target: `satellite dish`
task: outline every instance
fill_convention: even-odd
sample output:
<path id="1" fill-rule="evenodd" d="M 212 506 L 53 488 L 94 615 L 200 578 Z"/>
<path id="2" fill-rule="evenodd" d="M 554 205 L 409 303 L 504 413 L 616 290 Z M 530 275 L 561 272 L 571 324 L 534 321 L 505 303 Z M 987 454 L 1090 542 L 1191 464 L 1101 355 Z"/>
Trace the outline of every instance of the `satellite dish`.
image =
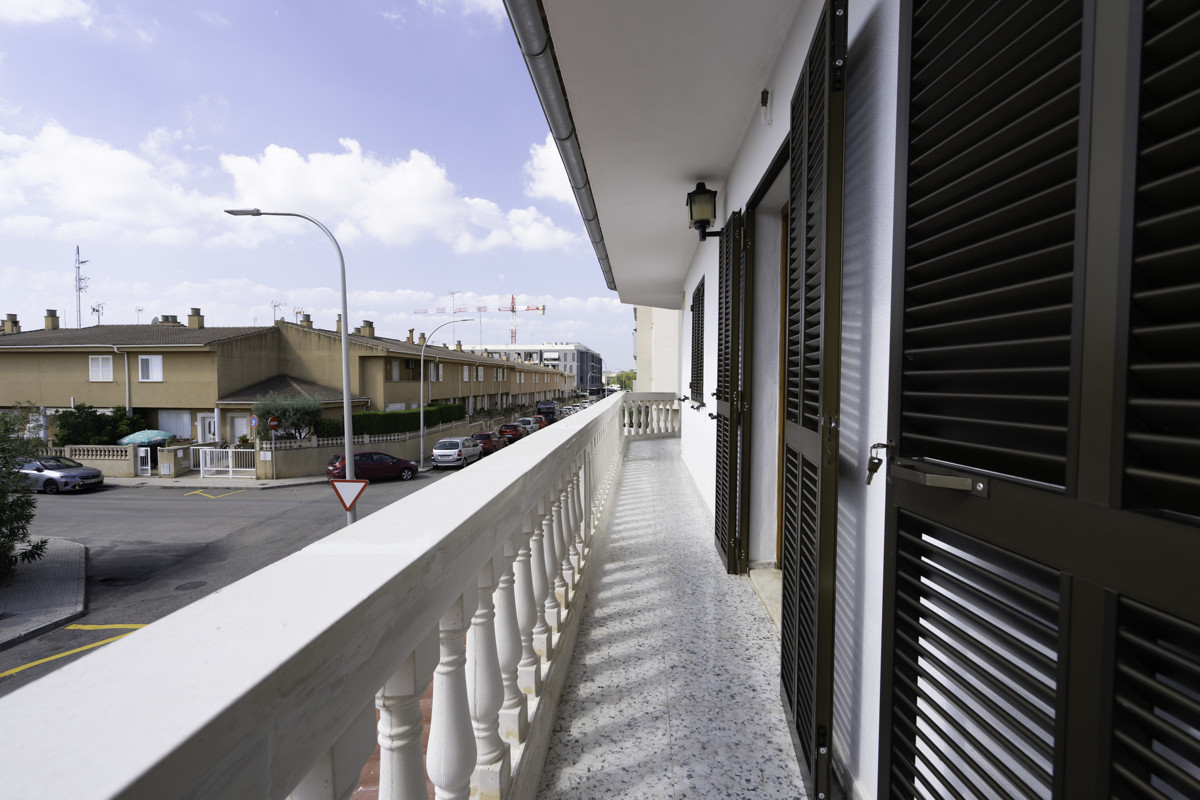
<path id="1" fill-rule="evenodd" d="M 161 319 L 157 316 L 156 316 L 152 319 L 150 324 L 154 325 L 159 324 L 160 320 Z"/>

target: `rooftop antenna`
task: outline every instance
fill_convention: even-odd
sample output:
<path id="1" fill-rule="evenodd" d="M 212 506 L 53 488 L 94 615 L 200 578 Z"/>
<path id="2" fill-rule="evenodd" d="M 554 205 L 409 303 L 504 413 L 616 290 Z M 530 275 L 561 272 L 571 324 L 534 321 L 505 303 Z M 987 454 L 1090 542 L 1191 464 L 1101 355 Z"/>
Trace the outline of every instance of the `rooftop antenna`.
<path id="1" fill-rule="evenodd" d="M 88 278 L 82 276 L 81 269 L 82 265 L 88 263 L 88 260 L 81 260 L 80 255 L 80 249 L 77 244 L 75 258 L 75 282 L 77 321 L 77 328 L 82 328 L 81 317 L 81 294 L 86 291 L 87 287 Z"/>
<path id="2" fill-rule="evenodd" d="M 301 316 L 305 313 L 305 309 L 301 307 L 295 307 L 292 311 L 295 318 L 296 323 L 299 324 Z"/>
<path id="3" fill-rule="evenodd" d="M 139 305 L 136 309 L 137 319 L 137 323 L 140 324 L 140 316 L 144 309 L 140 306 Z"/>
<path id="4" fill-rule="evenodd" d="M 284 301 L 272 301 L 271 305 L 273 310 L 273 324 L 276 319 L 276 315 L 275 312 L 284 305 Z"/>
<path id="5" fill-rule="evenodd" d="M 105 304 L 104 302 L 99 302 L 91 307 L 91 313 L 96 314 L 97 318 L 97 326 L 99 326 L 101 318 Z"/>

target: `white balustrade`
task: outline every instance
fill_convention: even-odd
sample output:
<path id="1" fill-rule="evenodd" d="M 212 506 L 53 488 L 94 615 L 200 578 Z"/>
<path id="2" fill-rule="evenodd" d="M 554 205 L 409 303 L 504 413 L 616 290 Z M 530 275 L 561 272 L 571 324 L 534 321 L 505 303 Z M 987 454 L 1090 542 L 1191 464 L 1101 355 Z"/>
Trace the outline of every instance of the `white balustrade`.
<path id="1" fill-rule="evenodd" d="M 625 439 L 649 434 L 650 408 L 662 410 L 660 428 L 678 433 L 678 415 L 671 395 L 617 395 L 447 480 L 440 481 L 1 699 L 0 721 L 17 732 L 0 751 L 4 796 L 112 800 L 246 797 L 333 800 L 347 795 L 375 743 L 380 747 L 380 800 L 423 799 L 427 774 L 439 798 L 522 800 L 536 795 L 541 768 L 595 560 L 602 551 L 610 491 L 620 472 Z M 427 755 L 422 759 L 420 700 L 432 681 L 433 703 Z M 73 768 L 45 770 L 48 757 Z M 61 719 L 72 719 L 72 736 L 63 736 Z"/>

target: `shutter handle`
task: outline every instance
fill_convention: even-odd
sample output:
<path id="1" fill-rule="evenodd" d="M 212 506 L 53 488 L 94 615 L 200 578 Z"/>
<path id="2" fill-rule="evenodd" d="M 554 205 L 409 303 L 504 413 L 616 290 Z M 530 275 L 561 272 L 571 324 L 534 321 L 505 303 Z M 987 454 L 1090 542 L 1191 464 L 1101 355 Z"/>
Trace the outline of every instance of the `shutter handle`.
<path id="1" fill-rule="evenodd" d="M 888 471 L 889 478 L 896 478 L 932 488 L 939 488 L 967 492 L 984 497 L 988 496 L 988 478 L 929 472 L 913 468 L 912 462 L 899 462 L 891 464 Z"/>

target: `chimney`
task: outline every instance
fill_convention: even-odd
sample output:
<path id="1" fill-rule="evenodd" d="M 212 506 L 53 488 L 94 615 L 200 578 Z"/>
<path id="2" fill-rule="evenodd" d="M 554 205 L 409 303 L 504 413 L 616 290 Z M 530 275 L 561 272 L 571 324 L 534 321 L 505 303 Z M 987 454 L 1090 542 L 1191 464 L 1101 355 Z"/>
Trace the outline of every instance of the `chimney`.
<path id="1" fill-rule="evenodd" d="M 57 311 L 53 309 L 47 309 L 45 317 L 45 330 L 55 330 L 59 329 L 59 320 L 57 316 Z"/>
<path id="2" fill-rule="evenodd" d="M 411 344 L 414 342 L 414 329 L 408 329 L 408 333 L 407 342 Z"/>
<path id="3" fill-rule="evenodd" d="M 20 325 L 17 314 L 13 313 L 8 313 L 4 322 L 3 332 L 7 334 L 21 333 Z"/>
<path id="4" fill-rule="evenodd" d="M 371 338 L 375 338 L 375 331 L 372 320 L 363 320 L 360 330 L 360 335 Z"/>
<path id="5" fill-rule="evenodd" d="M 310 313 L 305 313 L 301 315 L 300 326 L 305 328 L 312 329 L 313 325 Z"/>
<path id="6" fill-rule="evenodd" d="M 200 329 L 204 328 L 204 318 L 199 308 L 191 308 L 189 313 L 187 327 L 194 329 Z"/>
<path id="7" fill-rule="evenodd" d="M 337 317 L 335 332 L 340 334 L 342 330 L 342 318 L 340 314 L 338 314 Z"/>
<path id="8" fill-rule="evenodd" d="M 423 331 L 419 336 L 419 341 L 416 343 L 424 346 L 426 343 L 426 335 Z"/>
<path id="9" fill-rule="evenodd" d="M 457 340 L 456 343 L 456 347 L 455 349 L 460 352 L 462 352 L 463 348 L 461 340 Z"/>

